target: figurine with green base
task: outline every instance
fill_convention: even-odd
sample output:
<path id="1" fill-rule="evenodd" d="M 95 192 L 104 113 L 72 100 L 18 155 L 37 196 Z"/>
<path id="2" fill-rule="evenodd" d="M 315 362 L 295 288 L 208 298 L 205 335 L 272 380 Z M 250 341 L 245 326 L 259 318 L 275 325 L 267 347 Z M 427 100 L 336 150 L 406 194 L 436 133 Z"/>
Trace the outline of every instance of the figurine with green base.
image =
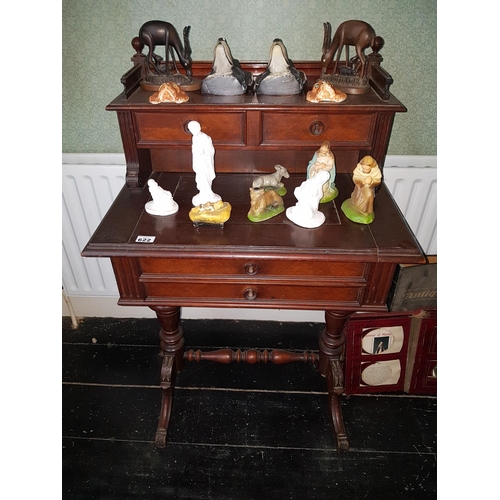
<path id="1" fill-rule="evenodd" d="M 253 180 L 252 185 L 252 189 L 269 189 L 276 190 L 280 196 L 284 196 L 287 192 L 286 188 L 281 180 L 283 178 L 288 179 L 290 176 L 286 168 L 278 164 L 274 166 L 275 172 L 271 174 L 261 175 Z"/>
<path id="2" fill-rule="evenodd" d="M 377 163 L 371 156 L 365 156 L 358 164 L 353 172 L 353 180 L 355 187 L 350 198 L 344 201 L 341 206 L 342 210 L 347 217 L 354 222 L 364 224 L 370 224 L 374 219 L 374 210 L 373 210 L 375 194 L 375 187 L 381 183 L 382 175 Z"/>
<path id="3" fill-rule="evenodd" d="M 320 171 L 327 171 L 329 174 L 329 178 L 323 186 L 323 195 L 319 203 L 326 203 L 335 199 L 338 195 L 338 190 L 335 185 L 336 172 L 334 155 L 330 149 L 330 142 L 326 140 L 314 154 L 307 168 L 307 180 L 313 177 Z"/>
<path id="4" fill-rule="evenodd" d="M 259 189 L 250 188 L 250 195 L 251 207 L 247 215 L 248 219 L 253 222 L 260 222 L 276 216 L 284 211 L 284 202 L 277 190 L 272 189 L 258 188 Z"/>

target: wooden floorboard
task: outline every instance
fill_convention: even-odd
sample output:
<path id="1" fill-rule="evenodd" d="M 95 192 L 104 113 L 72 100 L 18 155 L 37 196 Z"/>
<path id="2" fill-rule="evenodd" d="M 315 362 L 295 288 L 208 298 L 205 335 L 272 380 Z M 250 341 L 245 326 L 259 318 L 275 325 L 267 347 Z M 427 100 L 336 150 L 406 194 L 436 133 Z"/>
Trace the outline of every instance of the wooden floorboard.
<path id="1" fill-rule="evenodd" d="M 63 318 L 62 345 L 63 412 L 62 433 L 63 499 L 124 499 L 128 498 L 223 499 L 425 499 L 436 498 L 437 455 L 436 431 L 437 399 L 433 397 L 397 394 L 355 395 L 342 398 L 342 406 L 351 448 L 349 452 L 336 452 L 329 414 L 325 382 L 313 364 L 261 365 L 202 363 L 190 362 L 178 375 L 166 449 L 155 449 L 154 438 L 160 406 L 158 328 L 157 320 L 87 318 L 74 330 L 68 318 Z M 316 350 L 320 324 L 203 320 L 187 320 L 183 322 L 187 348 L 248 347 L 262 349 Z"/>

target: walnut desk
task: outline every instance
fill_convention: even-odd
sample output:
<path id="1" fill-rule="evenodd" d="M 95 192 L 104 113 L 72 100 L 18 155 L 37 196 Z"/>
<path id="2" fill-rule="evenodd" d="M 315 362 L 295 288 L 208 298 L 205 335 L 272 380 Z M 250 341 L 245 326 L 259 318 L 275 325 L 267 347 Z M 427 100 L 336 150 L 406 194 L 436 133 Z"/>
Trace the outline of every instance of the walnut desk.
<path id="1" fill-rule="evenodd" d="M 118 96 L 107 108 L 117 113 L 127 164 L 127 182 L 81 254 L 87 257 L 110 257 L 120 293 L 119 304 L 151 307 L 156 312 L 160 325 L 162 403 L 155 443 L 159 447 L 165 447 L 176 374 L 186 361 L 208 359 L 224 363 L 234 361 L 283 363 L 298 360 L 316 362 L 327 383 L 333 425 L 339 449 L 349 449 L 341 409 L 340 396 L 344 390 L 344 325 L 352 312 L 385 312 L 388 293 L 397 264 L 425 262 L 420 248 L 384 183 L 380 185 L 375 201 L 375 221 L 367 226 L 348 221 L 339 207 L 352 191 L 351 174 L 359 159 L 369 153 L 383 166 L 395 112 L 405 112 L 404 106 L 392 96 L 384 102 L 373 92 L 363 95 L 351 95 L 341 104 L 308 103 L 304 94 L 284 97 L 248 95 L 229 97 L 202 95 L 199 91 L 191 92 L 188 103 L 151 105 L 148 100 L 151 93 L 138 88 L 130 96 Z M 184 352 L 183 332 L 179 323 L 181 306 L 325 310 L 325 327 L 319 336 L 319 352 L 291 353 L 277 350 L 271 352 L 222 350 L 213 352 Z M 283 197 L 287 208 L 297 203 L 292 191 L 305 179 L 306 166 L 324 140 L 329 140 L 336 158 L 338 199 L 319 207 L 326 214 L 326 222 L 317 229 L 305 229 L 295 225 L 283 213 L 267 221 L 252 224 L 246 216 L 250 207 L 249 188 L 256 174 L 273 172 L 275 163 L 283 164 L 292 176 L 284 180 L 288 193 Z M 191 135 L 185 127 L 190 120 L 197 120 L 214 141 L 216 174 L 212 189 L 232 205 L 231 217 L 223 227 L 194 226 L 188 216 L 192 198 L 197 192 L 191 166 Z M 180 209 L 174 216 L 158 217 L 145 213 L 144 206 L 150 197 L 146 182 L 150 176 L 172 193 Z"/>

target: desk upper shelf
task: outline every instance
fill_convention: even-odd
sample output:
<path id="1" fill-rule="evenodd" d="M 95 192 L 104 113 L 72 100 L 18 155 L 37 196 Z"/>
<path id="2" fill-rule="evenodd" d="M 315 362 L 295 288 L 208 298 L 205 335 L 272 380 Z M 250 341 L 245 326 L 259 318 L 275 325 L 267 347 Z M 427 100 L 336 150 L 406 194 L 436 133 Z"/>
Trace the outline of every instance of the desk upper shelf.
<path id="1" fill-rule="evenodd" d="M 191 135 L 187 129 L 187 123 L 192 120 L 199 121 L 204 132 L 211 136 L 216 150 L 216 171 L 259 174 L 272 170 L 275 164 L 282 164 L 292 173 L 304 173 L 309 160 L 323 141 L 329 141 L 336 158 L 337 172 L 351 173 L 360 159 L 370 154 L 378 163 L 382 171 L 395 114 L 407 110 L 392 94 L 385 101 L 372 89 L 363 95 L 350 95 L 343 103 L 311 103 L 306 100 L 305 93 L 314 82 L 309 81 L 302 94 L 287 96 L 273 96 L 248 93 L 240 96 L 224 96 L 204 95 L 199 91 L 189 92 L 189 101 L 181 104 L 167 103 L 152 105 L 148 100 L 152 92 L 138 87 L 126 98 L 121 94 L 105 108 L 117 113 L 127 165 L 127 185 L 132 188 L 142 187 L 153 171 L 191 172 Z"/>

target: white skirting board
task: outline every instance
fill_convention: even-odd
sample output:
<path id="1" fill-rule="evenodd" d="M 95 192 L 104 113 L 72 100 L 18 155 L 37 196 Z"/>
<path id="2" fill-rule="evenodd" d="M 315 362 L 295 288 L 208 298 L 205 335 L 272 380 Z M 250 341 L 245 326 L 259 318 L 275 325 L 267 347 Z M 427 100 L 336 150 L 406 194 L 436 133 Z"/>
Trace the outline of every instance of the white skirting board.
<path id="1" fill-rule="evenodd" d="M 62 316 L 85 317 L 155 317 L 153 311 L 146 307 L 123 307 L 117 305 L 118 291 L 109 259 L 82 258 L 80 253 L 125 182 L 125 159 L 123 154 L 62 154 L 62 269 L 63 287 Z M 384 179 L 425 253 L 429 255 L 437 255 L 437 156 L 387 156 L 384 169 Z M 182 317 L 186 319 L 220 319 L 324 322 L 324 311 L 311 311 L 229 308 L 182 308 Z"/>

